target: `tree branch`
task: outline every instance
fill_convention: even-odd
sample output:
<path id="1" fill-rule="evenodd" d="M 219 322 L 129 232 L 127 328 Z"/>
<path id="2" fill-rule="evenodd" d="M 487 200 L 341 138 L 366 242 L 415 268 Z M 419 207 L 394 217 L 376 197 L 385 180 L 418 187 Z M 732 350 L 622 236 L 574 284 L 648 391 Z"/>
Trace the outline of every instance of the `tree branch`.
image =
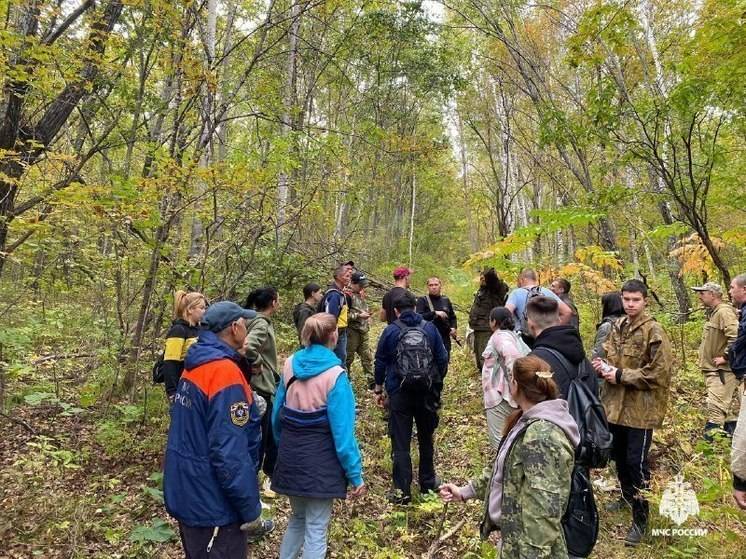
<path id="1" fill-rule="evenodd" d="M 94 5 L 94 0 L 83 0 L 85 1 L 63 21 L 58 28 L 53 31 L 50 30 L 49 34 L 42 39 L 42 44 L 46 46 L 53 44 L 77 19 L 91 7 Z"/>

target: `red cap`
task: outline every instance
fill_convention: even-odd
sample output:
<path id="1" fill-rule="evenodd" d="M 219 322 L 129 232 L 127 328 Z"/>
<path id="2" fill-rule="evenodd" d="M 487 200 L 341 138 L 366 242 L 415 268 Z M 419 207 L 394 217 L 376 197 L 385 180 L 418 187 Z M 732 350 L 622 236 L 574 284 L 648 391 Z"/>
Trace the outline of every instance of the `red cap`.
<path id="1" fill-rule="evenodd" d="M 410 269 L 404 266 L 400 266 L 393 270 L 393 275 L 394 279 L 401 279 L 410 275 L 414 272 Z"/>

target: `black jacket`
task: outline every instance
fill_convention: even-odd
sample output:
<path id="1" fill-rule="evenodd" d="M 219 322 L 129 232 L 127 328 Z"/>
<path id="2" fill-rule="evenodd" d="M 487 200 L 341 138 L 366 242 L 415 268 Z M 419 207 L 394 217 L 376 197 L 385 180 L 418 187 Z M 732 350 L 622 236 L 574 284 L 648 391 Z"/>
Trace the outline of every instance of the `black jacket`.
<path id="1" fill-rule="evenodd" d="M 746 304 L 741 307 L 740 311 L 738 333 L 736 339 L 728 350 L 728 357 L 729 363 L 734 374 L 739 378 L 746 376 Z"/>
<path id="2" fill-rule="evenodd" d="M 296 329 L 297 330 L 299 339 L 301 332 L 306 320 L 311 316 L 316 313 L 316 309 L 305 301 L 297 304 L 293 309 L 293 318 Z"/>
<path id="3" fill-rule="evenodd" d="M 175 319 L 172 324 L 166 336 L 164 355 L 162 368 L 166 393 L 170 396 L 176 393 L 178 383 L 184 368 L 184 358 L 189 347 L 197 340 L 198 332 L 198 328 L 191 325 L 183 319 Z"/>
<path id="4" fill-rule="evenodd" d="M 492 309 L 499 306 L 504 306 L 506 301 L 507 285 L 505 285 L 505 290 L 501 288 L 499 292 L 490 291 L 483 287 L 475 294 L 474 301 L 469 314 L 469 326 L 476 331 L 491 331 L 489 320 L 489 316 Z"/>
<path id="5" fill-rule="evenodd" d="M 549 347 L 564 356 L 575 369 L 569 373 L 574 374 L 582 361 L 586 360 L 585 353 L 579 333 L 575 328 L 569 325 L 559 325 L 548 328 L 541 332 L 534 342 L 532 354 L 546 361 L 554 373 L 553 377 L 561 393 L 562 397 L 566 399 L 570 381 L 570 377 L 561 363 L 553 354 L 545 349 Z M 583 375 L 578 379 L 586 384 L 593 394 L 598 395 L 598 383 L 590 363 L 586 367 Z"/>
<path id="6" fill-rule="evenodd" d="M 457 318 L 450 300 L 445 296 L 429 296 L 434 310 L 432 312 L 428 303 L 428 295 L 417 298 L 416 312 L 421 315 L 423 319 L 428 321 L 433 322 L 441 336 L 447 349 L 450 347 L 450 328 L 457 329 Z M 445 311 L 449 317 L 444 320 L 436 315 L 434 311 Z"/>

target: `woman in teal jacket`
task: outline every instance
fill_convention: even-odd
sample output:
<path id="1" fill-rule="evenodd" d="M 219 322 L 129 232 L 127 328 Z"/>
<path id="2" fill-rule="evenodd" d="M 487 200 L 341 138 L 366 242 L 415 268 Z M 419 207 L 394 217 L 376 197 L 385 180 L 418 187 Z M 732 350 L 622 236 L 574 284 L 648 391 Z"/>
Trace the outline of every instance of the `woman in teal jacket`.
<path id="1" fill-rule="evenodd" d="M 333 498 L 346 498 L 348 485 L 352 487 L 350 495 L 355 497 L 364 493 L 361 455 L 355 435 L 355 400 L 347 374 L 333 350 L 337 342 L 337 319 L 331 314 L 319 313 L 307 319 L 301 334 L 304 347 L 286 360 L 281 380 L 278 386 L 272 414 L 273 430 L 278 443 L 277 463 L 272 479 L 272 490 L 289 496 L 292 512 L 280 551 L 280 559 L 295 559 L 303 548 L 303 559 L 322 559 L 326 556 L 328 526 L 331 516 Z"/>

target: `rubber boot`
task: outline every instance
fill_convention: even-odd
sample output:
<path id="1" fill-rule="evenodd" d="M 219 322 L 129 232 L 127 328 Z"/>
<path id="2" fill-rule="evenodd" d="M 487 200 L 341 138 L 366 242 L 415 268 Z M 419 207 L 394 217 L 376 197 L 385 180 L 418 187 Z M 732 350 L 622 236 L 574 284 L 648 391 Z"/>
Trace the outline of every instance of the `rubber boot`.
<path id="1" fill-rule="evenodd" d="M 724 425 L 724 430 L 729 437 L 732 437 L 736 428 L 737 424 L 737 421 L 726 421 Z"/>
<path id="2" fill-rule="evenodd" d="M 714 440 L 713 433 L 722 430 L 722 426 L 718 424 L 710 422 L 707 422 L 704 427 L 703 439 L 707 442 L 711 443 Z"/>

